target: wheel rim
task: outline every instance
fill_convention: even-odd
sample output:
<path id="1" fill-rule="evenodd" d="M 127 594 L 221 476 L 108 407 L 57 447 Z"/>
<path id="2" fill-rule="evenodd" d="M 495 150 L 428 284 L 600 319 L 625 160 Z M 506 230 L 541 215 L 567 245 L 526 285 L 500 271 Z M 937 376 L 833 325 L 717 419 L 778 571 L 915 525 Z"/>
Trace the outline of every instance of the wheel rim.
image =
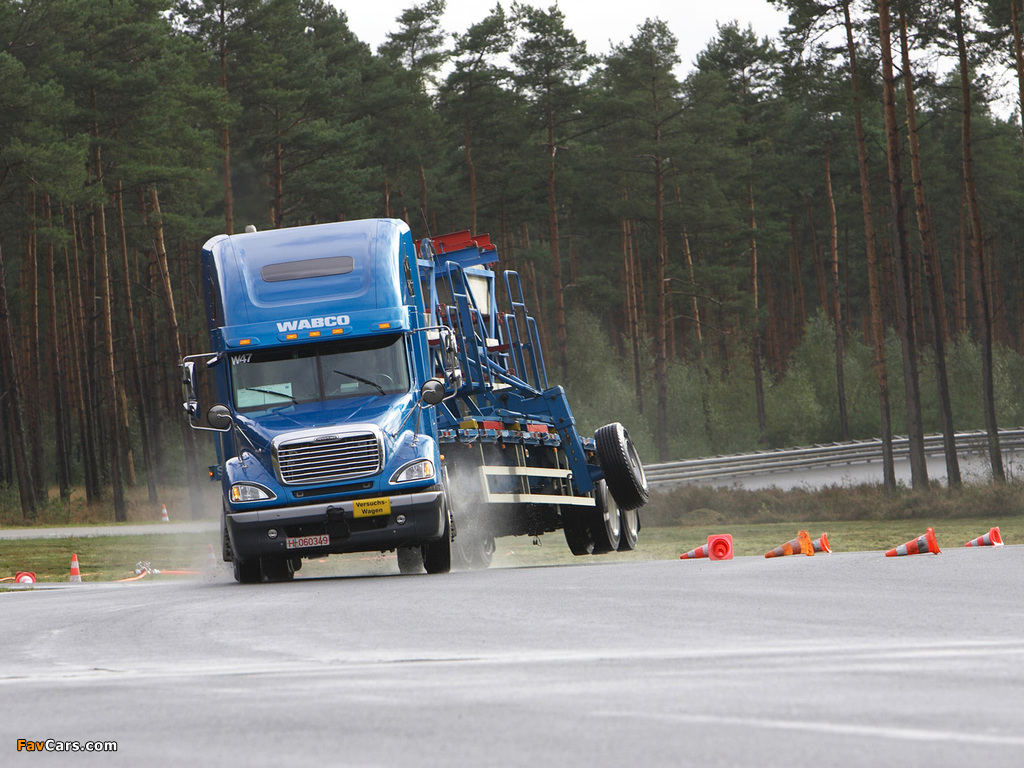
<path id="1" fill-rule="evenodd" d="M 638 478 L 643 489 L 647 489 L 648 485 L 644 468 L 634 445 L 624 430 L 624 435 L 629 461 L 633 468 L 633 470 Z"/>
<path id="2" fill-rule="evenodd" d="M 637 538 L 639 529 L 639 517 L 636 508 L 629 510 L 622 510 L 621 514 L 622 518 L 622 533 L 634 541 Z"/>
<path id="3" fill-rule="evenodd" d="M 604 503 L 604 523 L 610 539 L 617 542 L 622 532 L 621 517 L 619 507 L 605 484 L 603 487 Z"/>

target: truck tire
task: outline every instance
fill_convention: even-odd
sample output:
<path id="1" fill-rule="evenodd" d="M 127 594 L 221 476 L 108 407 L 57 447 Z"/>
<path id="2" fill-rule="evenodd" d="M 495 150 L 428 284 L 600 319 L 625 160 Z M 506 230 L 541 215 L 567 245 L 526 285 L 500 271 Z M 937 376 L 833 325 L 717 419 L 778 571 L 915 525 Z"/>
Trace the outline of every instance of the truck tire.
<path id="1" fill-rule="evenodd" d="M 632 510 L 620 510 L 621 526 L 621 530 L 618 551 L 630 551 L 635 550 L 637 544 L 640 527 L 639 514 L 638 510 L 634 509 Z"/>
<path id="2" fill-rule="evenodd" d="M 276 582 L 289 581 L 293 579 L 296 568 L 294 562 L 290 559 L 279 559 L 261 558 L 259 562 L 261 567 L 263 579 L 268 582 Z"/>
<path id="3" fill-rule="evenodd" d="M 631 510 L 639 508 L 647 502 L 649 494 L 648 484 L 641 460 L 626 430 L 621 424 L 616 422 L 599 428 L 595 433 L 595 439 L 599 463 L 611 493 L 621 510 Z"/>
<path id="4" fill-rule="evenodd" d="M 424 567 L 423 550 L 421 546 L 415 546 L 413 547 L 398 547 L 396 552 L 400 574 L 405 575 L 420 574 L 424 573 Z"/>
<path id="5" fill-rule="evenodd" d="M 457 527 L 457 535 L 453 541 L 452 547 L 453 553 L 453 567 L 462 570 L 481 570 L 486 569 L 490 566 L 495 549 L 495 541 L 494 536 L 474 529 L 467 530 L 463 524 Z"/>
<path id="6" fill-rule="evenodd" d="M 447 573 L 451 571 L 452 561 L 452 541 L 450 519 L 446 502 L 444 508 L 445 521 L 443 534 L 438 541 L 425 543 L 422 548 L 424 569 L 429 574 Z"/>
<path id="7" fill-rule="evenodd" d="M 233 573 L 235 581 L 241 584 L 252 584 L 261 583 L 263 576 L 261 567 L 258 559 L 247 561 L 240 561 L 236 559 L 233 562 Z"/>
<path id="8" fill-rule="evenodd" d="M 562 519 L 563 531 L 567 544 L 572 554 L 578 556 L 593 554 L 595 544 L 589 520 L 580 508 L 566 505 L 560 509 Z"/>
<path id="9" fill-rule="evenodd" d="M 586 514 L 591 517 L 591 529 L 593 536 L 593 554 L 602 554 L 615 551 L 619 548 L 622 530 L 622 524 L 619 508 L 609 491 L 606 481 L 602 480 L 596 483 L 594 491 L 595 499 L 595 507 L 591 509 L 587 508 Z"/>

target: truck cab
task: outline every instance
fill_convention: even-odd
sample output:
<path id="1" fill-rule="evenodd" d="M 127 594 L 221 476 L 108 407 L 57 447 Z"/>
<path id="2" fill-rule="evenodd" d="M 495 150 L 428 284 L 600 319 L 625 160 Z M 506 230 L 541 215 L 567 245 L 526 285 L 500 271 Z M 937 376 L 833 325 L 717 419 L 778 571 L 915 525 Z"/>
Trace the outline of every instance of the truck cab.
<path id="1" fill-rule="evenodd" d="M 594 444 L 578 436 L 561 388 L 548 389 L 537 345 L 496 309 L 493 247 L 485 240 L 443 238 L 416 243 L 404 221 L 373 219 L 213 237 L 203 246 L 201 261 L 211 351 L 184 359 L 185 412 L 193 428 L 216 432 L 218 461 L 210 475 L 222 483 L 222 553 L 240 583 L 291 579 L 304 558 L 352 552 L 397 550 L 401 571 L 447 572 L 452 566 L 453 541 L 475 539 L 493 552 L 493 534 L 563 527 L 560 506 L 597 507 L 604 476 Z M 511 464 L 535 469 L 515 469 L 502 478 L 510 462 L 486 450 L 488 427 L 506 434 L 500 439 L 524 446 Z M 450 469 L 458 468 L 474 485 L 464 517 L 455 516 Z M 625 468 L 646 499 L 646 486 L 638 456 L 619 438 Z M 523 522 L 545 504 L 553 509 L 542 524 Z M 492 510 L 490 517 L 473 510 L 478 506 Z M 528 444 L 538 447 L 531 463 Z"/>

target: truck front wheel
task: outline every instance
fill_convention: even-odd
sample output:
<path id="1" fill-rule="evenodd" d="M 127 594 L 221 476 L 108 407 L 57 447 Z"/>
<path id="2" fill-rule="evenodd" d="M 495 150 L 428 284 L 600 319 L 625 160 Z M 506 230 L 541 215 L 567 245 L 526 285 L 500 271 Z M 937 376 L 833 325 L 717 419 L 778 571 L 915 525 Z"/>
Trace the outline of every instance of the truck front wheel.
<path id="1" fill-rule="evenodd" d="M 444 506 L 444 514 L 445 520 L 443 533 L 439 541 L 423 544 L 423 565 L 428 574 L 447 573 L 451 571 L 452 561 L 452 544 L 450 520 L 447 503 Z"/>
<path id="2" fill-rule="evenodd" d="M 249 584 L 260 583 L 262 580 L 262 571 L 259 560 L 242 561 L 237 560 L 233 560 L 233 572 L 236 582 L 243 584 Z"/>

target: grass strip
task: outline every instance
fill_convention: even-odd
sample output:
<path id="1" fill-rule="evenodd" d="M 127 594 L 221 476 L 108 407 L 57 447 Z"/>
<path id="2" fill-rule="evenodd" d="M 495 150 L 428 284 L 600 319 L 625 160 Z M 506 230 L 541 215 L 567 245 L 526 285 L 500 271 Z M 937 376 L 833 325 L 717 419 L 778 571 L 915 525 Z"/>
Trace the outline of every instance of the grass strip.
<path id="1" fill-rule="evenodd" d="M 507 537 L 498 539 L 492 567 L 523 567 L 569 564 L 592 565 L 613 562 L 678 559 L 681 554 L 704 544 L 710 534 L 731 533 L 735 556 L 760 556 L 796 536 L 799 529 L 807 529 L 814 539 L 827 531 L 833 552 L 870 551 L 884 552 L 924 533 L 928 526 L 934 527 L 939 545 L 942 549 L 962 548 L 966 542 L 988 532 L 990 527 L 999 526 L 1005 544 L 1024 543 L 1024 517 L 1016 515 L 984 519 L 901 520 L 889 521 L 833 521 L 822 523 L 707 524 L 655 527 L 645 526 L 641 531 L 637 551 L 590 557 L 574 557 L 569 551 L 560 532 L 539 537 L 537 546 L 530 537 Z M 0 577 L 13 577 L 17 571 L 34 571 L 39 582 L 67 582 L 72 555 L 77 553 L 84 582 L 116 581 L 134 576 L 138 563 L 146 562 L 159 571 L 193 571 L 199 575 L 207 570 L 209 546 L 214 545 L 217 566 L 223 569 L 215 532 L 54 539 L 0 540 Z M 300 576 L 316 576 L 397 573 L 394 553 L 357 553 L 305 561 Z M 189 574 L 154 574 L 146 579 L 189 578 Z"/>

